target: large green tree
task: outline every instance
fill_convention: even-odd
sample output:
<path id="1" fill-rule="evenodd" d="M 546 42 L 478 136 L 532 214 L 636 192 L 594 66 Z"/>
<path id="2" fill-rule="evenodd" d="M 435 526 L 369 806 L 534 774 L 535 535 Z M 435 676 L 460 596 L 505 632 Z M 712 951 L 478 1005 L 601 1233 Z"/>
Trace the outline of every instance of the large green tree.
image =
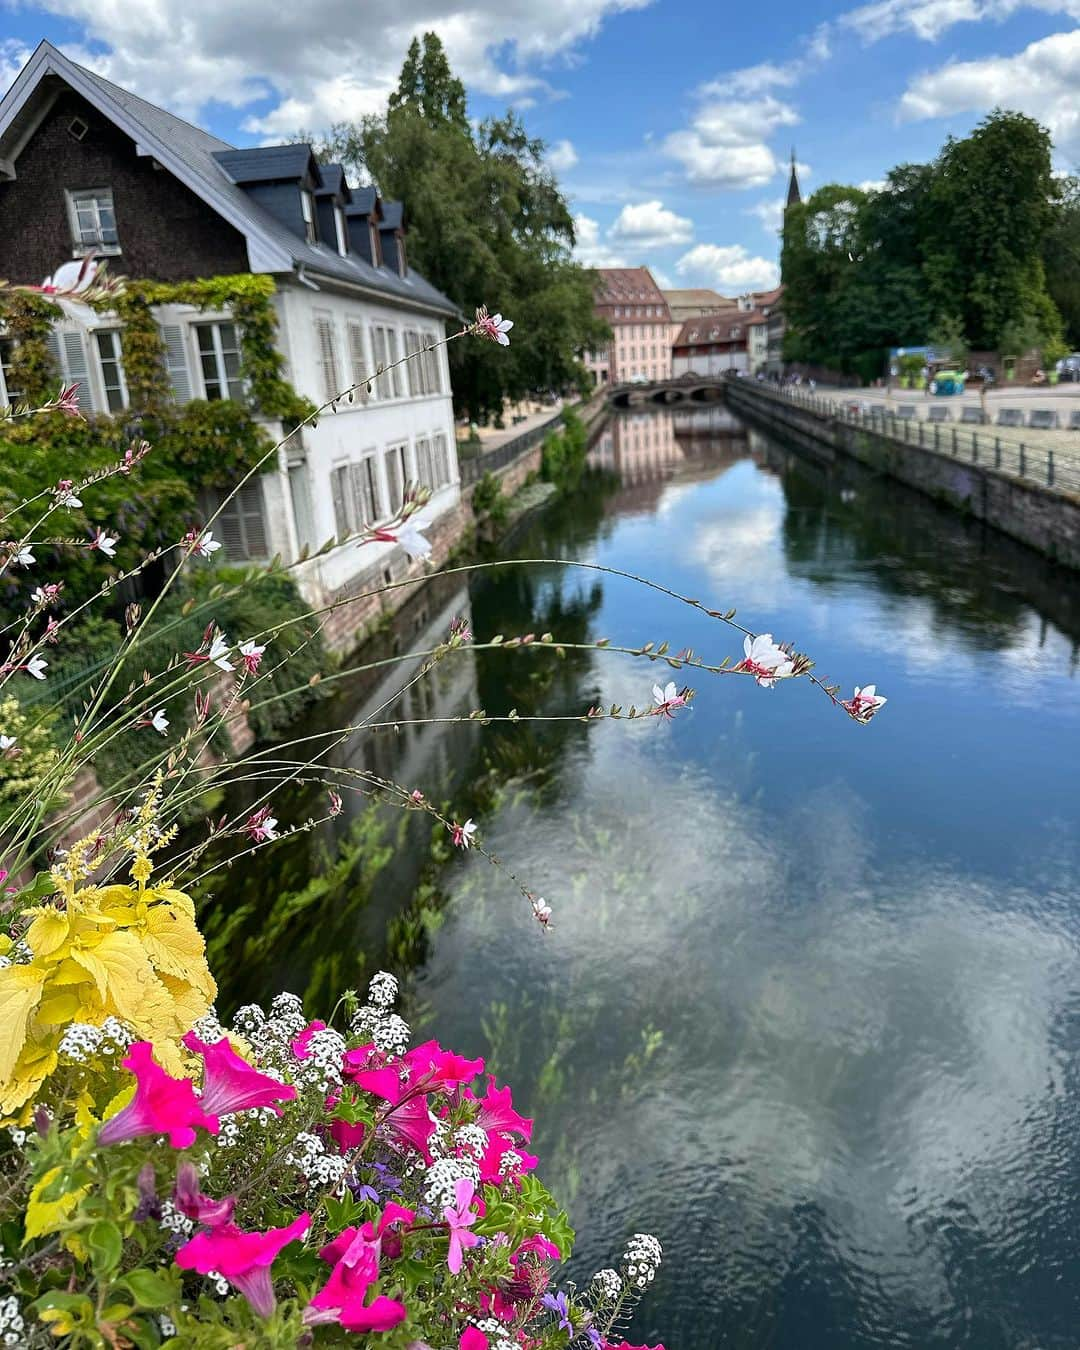
<path id="1" fill-rule="evenodd" d="M 790 322 L 789 357 L 870 376 L 881 372 L 888 347 L 920 344 L 939 331 L 955 332 L 971 347 L 994 350 L 1020 343 L 1050 350 L 1060 342 L 1060 318 L 1047 285 L 1044 257 L 1055 257 L 1058 293 L 1066 295 L 1069 283 L 1059 278 L 1066 268 L 1070 239 L 1057 199 L 1061 194 L 1051 175 L 1049 134 L 1027 116 L 998 110 L 963 140 L 950 139 L 931 165 L 903 165 L 892 170 L 880 192 L 829 184 L 785 213 L 782 261 L 786 313 Z"/>
<path id="2" fill-rule="evenodd" d="M 515 320 L 510 349 L 500 350 L 477 343 L 452 343 L 449 353 L 457 408 L 477 417 L 501 411 L 504 401 L 538 391 L 583 383 L 582 349 L 604 341 L 608 330 L 594 315 L 595 274 L 573 262 L 574 228 L 570 210 L 545 159 L 543 142 L 530 136 L 514 113 L 470 126 L 464 87 L 453 75 L 437 34 L 429 33 L 412 43 L 385 115 L 334 127 L 319 151 L 377 186 L 382 196 L 405 203 L 410 262 L 469 316 L 479 302 Z"/>

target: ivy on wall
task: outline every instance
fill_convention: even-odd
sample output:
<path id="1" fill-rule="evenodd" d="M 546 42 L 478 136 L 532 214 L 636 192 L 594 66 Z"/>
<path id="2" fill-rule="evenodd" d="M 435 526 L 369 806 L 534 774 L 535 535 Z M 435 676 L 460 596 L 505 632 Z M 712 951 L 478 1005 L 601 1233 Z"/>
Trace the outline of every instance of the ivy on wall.
<path id="1" fill-rule="evenodd" d="M 10 293 L 0 301 L 0 315 L 5 335 L 15 339 L 8 379 L 10 386 L 31 403 L 43 403 L 57 392 L 58 376 L 48 349 L 47 342 L 52 323 L 60 316 L 59 308 L 41 297 L 22 293 Z"/>

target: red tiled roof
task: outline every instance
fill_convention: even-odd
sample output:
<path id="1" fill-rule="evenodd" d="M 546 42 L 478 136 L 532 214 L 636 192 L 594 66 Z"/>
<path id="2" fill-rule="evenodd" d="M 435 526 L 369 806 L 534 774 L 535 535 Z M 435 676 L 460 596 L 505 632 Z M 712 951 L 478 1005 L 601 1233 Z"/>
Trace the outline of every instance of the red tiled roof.
<path id="1" fill-rule="evenodd" d="M 639 321 L 645 317 L 670 320 L 670 315 L 665 297 L 646 267 L 633 268 L 596 269 L 601 282 L 596 291 L 595 302 L 607 321 Z M 610 311 L 616 307 L 635 310 L 645 306 L 658 307 L 660 312 L 652 316 L 646 316 L 635 313 L 614 314 Z"/>

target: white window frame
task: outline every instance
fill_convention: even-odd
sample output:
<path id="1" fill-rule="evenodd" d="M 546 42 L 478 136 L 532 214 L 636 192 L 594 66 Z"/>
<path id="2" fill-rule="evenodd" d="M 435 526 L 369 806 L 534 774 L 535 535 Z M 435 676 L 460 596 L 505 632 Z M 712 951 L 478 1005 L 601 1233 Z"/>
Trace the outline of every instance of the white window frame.
<path id="1" fill-rule="evenodd" d="M 111 186 L 76 190 L 68 189 L 65 193 L 72 240 L 73 256 L 80 257 L 89 254 L 115 256 L 121 253 L 113 192 Z M 94 238 L 84 239 L 78 211 L 78 204 L 88 200 L 93 203 L 93 213 L 98 226 L 98 235 Z M 113 219 L 113 232 L 117 237 L 109 243 L 102 238 L 100 215 L 100 203 L 107 200 Z"/>
<path id="2" fill-rule="evenodd" d="M 334 463 L 331 468 L 331 497 L 336 538 L 348 537 L 386 517 L 381 500 L 382 492 L 376 448 L 372 448 L 362 454 L 359 460 Z"/>
<path id="3" fill-rule="evenodd" d="M 350 381 L 354 388 L 352 398 L 354 403 L 366 404 L 370 396 L 366 386 L 371 381 L 370 366 L 364 322 L 357 318 L 347 319 L 346 330 L 348 345 L 346 357 Z"/>
<path id="4" fill-rule="evenodd" d="M 348 244 L 348 232 L 344 209 L 340 204 L 335 204 L 333 209 L 337 244 L 337 250 L 340 256 L 347 256 L 349 251 Z"/>
<path id="5" fill-rule="evenodd" d="M 190 325 L 195 346 L 198 372 L 204 397 L 207 401 L 226 400 L 243 401 L 246 391 L 242 367 L 242 349 L 238 324 L 231 317 L 199 321 Z M 231 326 L 235 334 L 236 347 L 232 348 L 241 359 L 240 368 L 236 377 L 240 390 L 234 394 L 225 366 L 225 347 L 222 337 L 222 327 Z M 214 382 L 225 391 L 217 395 L 210 395 L 207 384 L 207 376 L 203 368 L 203 354 L 213 356 L 217 374 Z M 206 329 L 212 330 L 212 352 L 204 354 L 200 338 L 201 332 Z"/>
<path id="6" fill-rule="evenodd" d="M 383 460 L 388 496 L 387 512 L 392 517 L 401 507 L 404 500 L 404 493 L 411 481 L 410 470 L 410 458 L 408 441 L 402 441 L 386 447 L 383 452 Z M 397 481 L 399 474 L 401 482 Z"/>
<path id="7" fill-rule="evenodd" d="M 318 234 L 316 220 L 316 210 L 314 194 L 308 190 L 301 188 L 301 209 L 305 232 L 306 243 L 313 244 L 318 243 Z"/>
<path id="8" fill-rule="evenodd" d="M 130 408 L 130 400 L 123 355 L 122 332 L 121 328 L 100 328 L 93 330 L 91 336 L 97 375 L 101 387 L 103 408 L 113 414 Z M 112 408 L 110 402 L 110 388 L 106 376 L 106 365 L 115 365 L 117 380 L 117 387 L 121 400 L 118 408 Z M 101 348 L 102 338 L 109 338 L 115 354 L 106 358 Z"/>
<path id="9" fill-rule="evenodd" d="M 0 408 L 16 402 L 25 400 L 25 394 L 21 391 L 15 391 L 14 395 L 9 389 L 5 370 L 10 368 L 10 359 L 6 367 L 2 355 L 0 355 Z M 9 334 L 0 333 L 0 344 L 10 344 L 11 355 L 13 355 L 18 341 Z"/>
<path id="10" fill-rule="evenodd" d="M 397 330 L 388 324 L 376 323 L 372 325 L 372 346 L 375 366 L 388 366 L 398 361 L 398 337 Z M 392 370 L 384 370 L 375 383 L 380 399 L 402 398 L 403 394 L 402 370 L 399 365 Z"/>

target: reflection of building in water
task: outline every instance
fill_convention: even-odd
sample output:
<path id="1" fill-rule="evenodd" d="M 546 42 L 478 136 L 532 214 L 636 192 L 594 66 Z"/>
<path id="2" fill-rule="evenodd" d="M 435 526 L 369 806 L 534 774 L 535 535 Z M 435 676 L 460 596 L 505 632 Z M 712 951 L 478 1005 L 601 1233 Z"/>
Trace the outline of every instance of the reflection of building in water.
<path id="1" fill-rule="evenodd" d="M 612 414 L 598 431 L 589 449 L 588 465 L 618 474 L 624 490 L 614 504 L 618 509 L 653 508 L 658 500 L 667 480 L 709 477 L 747 456 L 747 439 L 744 425 L 723 405 L 691 407 L 683 404 L 675 410 L 654 405 L 649 410 Z"/>
<path id="2" fill-rule="evenodd" d="M 360 727 L 334 755 L 334 761 L 433 796 L 450 789 L 456 776 L 469 761 L 479 729 L 476 723 L 429 722 L 423 719 L 465 717 L 478 705 L 476 661 L 471 649 L 453 651 L 418 679 L 424 658 L 410 656 L 390 666 L 374 686 L 370 686 L 356 706 L 341 710 L 349 725 Z M 459 616 L 472 623 L 469 590 L 463 585 L 446 599 L 439 598 L 437 612 L 433 612 L 435 602 L 423 595 L 404 617 L 408 627 L 399 630 L 394 648 L 409 652 L 429 651 L 447 639 L 452 621 Z"/>

